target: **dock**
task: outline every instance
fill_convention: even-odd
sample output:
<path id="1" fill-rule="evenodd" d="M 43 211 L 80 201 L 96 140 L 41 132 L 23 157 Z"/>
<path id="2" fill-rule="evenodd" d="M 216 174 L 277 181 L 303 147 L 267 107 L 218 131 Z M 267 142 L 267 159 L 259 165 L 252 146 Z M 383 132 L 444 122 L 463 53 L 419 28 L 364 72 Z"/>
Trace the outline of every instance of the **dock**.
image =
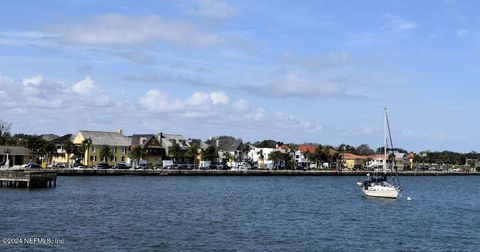
<path id="1" fill-rule="evenodd" d="M 0 187 L 26 188 L 43 188 L 56 187 L 57 171 L 35 170 L 27 170 L 23 169 L 21 170 L 0 170 Z"/>

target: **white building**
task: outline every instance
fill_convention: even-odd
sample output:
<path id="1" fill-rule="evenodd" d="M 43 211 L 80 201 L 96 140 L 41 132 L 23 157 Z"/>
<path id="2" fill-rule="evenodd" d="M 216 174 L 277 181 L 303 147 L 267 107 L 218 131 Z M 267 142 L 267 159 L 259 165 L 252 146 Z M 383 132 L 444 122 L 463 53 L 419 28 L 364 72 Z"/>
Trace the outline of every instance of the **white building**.
<path id="1" fill-rule="evenodd" d="M 271 169 L 275 168 L 274 165 L 275 165 L 273 160 L 269 160 L 269 155 L 273 152 L 280 152 L 280 150 L 276 148 L 260 148 L 254 147 L 248 152 L 248 156 L 250 160 L 251 160 L 258 165 L 258 168 L 262 169 L 266 168 L 267 169 Z M 285 166 L 285 161 L 280 161 L 280 164 L 276 164 L 280 166 L 283 167 Z"/>

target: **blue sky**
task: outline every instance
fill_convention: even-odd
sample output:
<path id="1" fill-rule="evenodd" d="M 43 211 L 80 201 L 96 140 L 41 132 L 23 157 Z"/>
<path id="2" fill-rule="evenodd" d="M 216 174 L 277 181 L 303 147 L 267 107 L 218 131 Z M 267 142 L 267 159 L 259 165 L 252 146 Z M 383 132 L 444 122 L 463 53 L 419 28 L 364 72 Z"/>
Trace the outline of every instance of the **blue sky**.
<path id="1" fill-rule="evenodd" d="M 479 3 L 474 1 L 225 1 L 202 0 L 182 1 L 16 1 L 0 2 L 0 119 L 13 122 L 13 132 L 66 134 L 82 129 L 99 130 L 114 130 L 121 128 L 128 134 L 166 132 L 183 134 L 187 137 L 204 139 L 218 135 L 233 135 L 248 141 L 267 139 L 296 143 L 311 142 L 334 145 L 345 143 L 357 146 L 365 142 L 373 147 L 382 145 L 383 128 L 382 111 L 385 104 L 389 109 L 395 145 L 412 151 L 431 150 L 479 151 L 480 134 L 477 129 L 479 101 L 480 54 Z"/>

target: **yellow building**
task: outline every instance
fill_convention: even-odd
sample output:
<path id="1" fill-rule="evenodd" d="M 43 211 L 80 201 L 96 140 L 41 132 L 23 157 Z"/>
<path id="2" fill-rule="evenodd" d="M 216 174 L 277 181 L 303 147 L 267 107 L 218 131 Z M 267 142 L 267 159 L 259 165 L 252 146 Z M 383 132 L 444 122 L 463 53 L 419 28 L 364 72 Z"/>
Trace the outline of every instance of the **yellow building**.
<path id="1" fill-rule="evenodd" d="M 342 162 L 344 167 L 351 170 L 358 168 L 360 168 L 364 166 L 367 159 L 368 161 L 369 157 L 370 156 L 362 156 L 349 153 L 345 153 L 341 155 L 342 159 Z"/>
<path id="2" fill-rule="evenodd" d="M 91 144 L 84 154 L 83 163 L 88 166 L 92 166 L 96 164 L 100 163 L 108 162 L 105 160 L 100 157 L 100 153 L 103 146 L 108 146 L 111 150 L 112 154 L 112 158 L 108 160 L 109 165 L 120 163 L 127 162 L 129 155 L 129 151 L 131 143 L 131 138 L 124 136 L 121 130 L 114 132 L 90 131 L 80 130 L 74 137 L 72 141 L 75 145 L 82 145 L 83 140 L 89 139 L 91 140 Z"/>
<path id="3" fill-rule="evenodd" d="M 53 143 L 55 146 L 55 152 L 52 156 L 51 159 L 51 163 L 55 164 L 59 163 L 63 163 L 66 165 L 72 162 L 73 153 L 69 153 L 68 155 L 65 149 L 65 143 L 72 140 L 73 136 L 72 134 L 68 134 L 54 139 L 49 142 Z"/>

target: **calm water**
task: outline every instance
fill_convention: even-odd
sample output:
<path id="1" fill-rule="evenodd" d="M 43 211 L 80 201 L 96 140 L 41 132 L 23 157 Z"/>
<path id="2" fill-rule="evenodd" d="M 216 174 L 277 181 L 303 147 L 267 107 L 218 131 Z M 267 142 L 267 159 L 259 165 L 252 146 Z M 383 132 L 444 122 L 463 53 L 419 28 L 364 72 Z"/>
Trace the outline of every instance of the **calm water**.
<path id="1" fill-rule="evenodd" d="M 121 250 L 148 250 L 152 251 L 179 250 L 263 251 L 388 250 L 460 250 L 471 251 L 480 249 L 480 177 L 402 177 L 403 197 L 395 201 L 362 197 L 355 183 L 361 177 L 60 177 L 55 189 L 37 189 L 33 190 L 0 188 L 0 237 L 41 238 L 55 238 L 65 240 L 63 245 L 0 245 L 0 250 L 36 249 L 43 250 L 57 249 L 90 251 Z M 413 201 L 406 201 L 408 195 Z"/>

